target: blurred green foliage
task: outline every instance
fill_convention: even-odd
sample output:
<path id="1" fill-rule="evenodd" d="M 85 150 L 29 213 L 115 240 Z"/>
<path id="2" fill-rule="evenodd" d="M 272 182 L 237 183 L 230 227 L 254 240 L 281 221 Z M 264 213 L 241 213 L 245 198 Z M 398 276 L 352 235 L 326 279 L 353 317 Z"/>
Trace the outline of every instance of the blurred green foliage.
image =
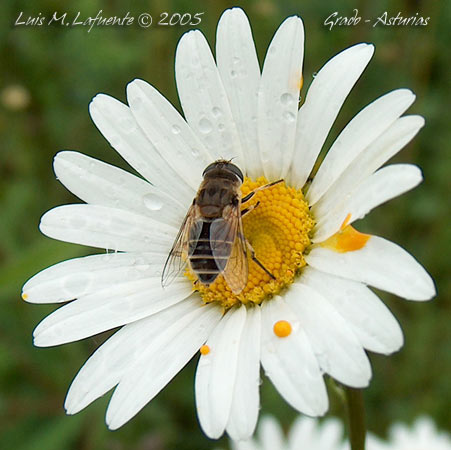
<path id="1" fill-rule="evenodd" d="M 214 444 L 202 435 L 196 420 L 193 393 L 194 360 L 189 364 L 161 394 L 127 425 L 115 432 L 109 432 L 103 422 L 107 398 L 101 399 L 76 416 L 66 417 L 62 407 L 66 389 L 79 368 L 105 335 L 56 348 L 40 349 L 32 347 L 31 336 L 34 326 L 54 307 L 23 304 L 19 297 L 21 286 L 31 275 L 53 263 L 90 252 L 78 246 L 52 241 L 38 232 L 39 217 L 55 205 L 78 201 L 55 180 L 51 160 L 59 149 L 75 149 L 118 166 L 128 167 L 105 141 L 90 120 L 87 107 L 93 95 L 102 91 L 125 101 L 125 85 L 137 76 L 153 84 L 179 108 L 174 81 L 174 54 L 177 41 L 188 28 L 182 26 L 141 28 L 137 26 L 93 28 L 66 28 L 59 26 L 13 27 L 18 14 L 51 16 L 54 11 L 93 16 L 102 8 L 104 16 L 149 13 L 156 17 L 162 12 L 205 12 L 200 27 L 212 45 L 220 12 L 234 4 L 228 1 L 157 0 L 152 2 L 81 1 L 67 5 L 51 0 L 3 2 L 0 18 L 0 131 L 1 135 L 0 176 L 0 448 L 30 449 L 206 449 L 218 444 L 226 446 L 226 439 Z M 444 429 L 449 423 L 451 357 L 449 323 L 450 301 L 449 255 L 451 240 L 449 222 L 450 169 L 449 82 L 450 2 L 406 0 L 372 2 L 336 0 L 330 2 L 253 0 L 236 2 L 245 9 L 251 21 L 260 61 L 277 26 L 290 14 L 302 15 L 306 30 L 304 93 L 313 75 L 328 58 L 356 42 L 374 42 L 377 53 L 346 102 L 328 140 L 329 144 L 351 117 L 365 105 L 388 90 L 407 86 L 415 91 L 418 99 L 410 111 L 425 116 L 427 125 L 395 160 L 421 165 L 426 181 L 416 190 L 381 207 L 358 225 L 359 229 L 386 237 L 405 247 L 427 268 L 437 282 L 438 296 L 432 303 L 410 303 L 386 294 L 380 294 L 402 324 L 406 342 L 404 348 L 394 356 L 371 355 L 374 377 L 365 394 L 369 429 L 383 435 L 392 421 L 411 421 L 420 414 L 429 414 Z M 383 13 L 430 16 L 428 27 L 373 27 L 365 22 L 353 27 L 336 27 L 330 32 L 322 23 L 334 11 L 351 16 L 355 7 L 364 18 L 374 18 Z M 262 411 L 275 414 L 286 428 L 297 414 L 283 402 L 267 379 L 262 386 Z M 344 417 L 343 405 L 331 389 L 331 414 Z"/>

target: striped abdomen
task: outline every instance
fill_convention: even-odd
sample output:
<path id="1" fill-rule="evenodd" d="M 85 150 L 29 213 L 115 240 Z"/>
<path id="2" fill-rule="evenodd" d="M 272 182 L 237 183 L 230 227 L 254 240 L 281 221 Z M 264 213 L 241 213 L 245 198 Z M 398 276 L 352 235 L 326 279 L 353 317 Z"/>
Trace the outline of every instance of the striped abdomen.
<path id="1" fill-rule="evenodd" d="M 224 270 L 230 255 L 231 247 L 231 243 L 222 241 L 212 241 L 211 232 L 212 224 L 215 229 L 214 221 L 202 221 L 202 227 L 197 239 L 190 240 L 189 245 L 190 249 L 189 254 L 189 260 L 192 269 L 198 277 L 200 282 L 208 286 L 213 283 L 219 274 Z M 191 236 L 195 238 L 196 236 Z"/>

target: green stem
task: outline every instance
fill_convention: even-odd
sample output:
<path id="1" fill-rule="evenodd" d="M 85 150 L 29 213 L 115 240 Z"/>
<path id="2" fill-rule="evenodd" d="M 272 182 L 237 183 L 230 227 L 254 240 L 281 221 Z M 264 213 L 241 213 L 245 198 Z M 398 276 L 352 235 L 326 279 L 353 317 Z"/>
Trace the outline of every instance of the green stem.
<path id="1" fill-rule="evenodd" d="M 349 421 L 349 435 L 352 450 L 365 450 L 365 438 L 366 432 L 365 419 L 364 404 L 362 390 L 345 387 L 346 396 Z"/>

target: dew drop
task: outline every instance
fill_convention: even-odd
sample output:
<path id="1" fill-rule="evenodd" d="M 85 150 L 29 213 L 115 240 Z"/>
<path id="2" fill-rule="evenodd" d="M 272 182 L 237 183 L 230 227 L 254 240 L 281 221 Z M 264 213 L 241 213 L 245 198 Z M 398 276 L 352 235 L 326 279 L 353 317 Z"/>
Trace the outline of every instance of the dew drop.
<path id="1" fill-rule="evenodd" d="M 283 117 L 286 121 L 290 122 L 294 122 L 295 120 L 296 119 L 294 114 L 290 112 L 287 111 L 283 113 Z"/>
<path id="2" fill-rule="evenodd" d="M 232 78 L 236 78 L 237 74 L 238 73 L 234 70 L 231 70 L 230 74 Z"/>
<path id="3" fill-rule="evenodd" d="M 214 117 L 219 117 L 217 116 L 221 115 L 221 109 L 217 107 L 213 107 L 212 109 L 212 113 Z"/>
<path id="4" fill-rule="evenodd" d="M 194 148 L 195 149 L 191 149 L 191 152 L 192 156 L 197 157 L 198 157 L 200 153 L 199 154 L 199 150 Z"/>
<path id="5" fill-rule="evenodd" d="M 178 135 L 181 131 L 180 127 L 176 125 L 173 125 L 171 128 L 171 130 L 174 135 Z"/>
<path id="6" fill-rule="evenodd" d="M 153 211 L 161 210 L 163 206 L 163 201 L 153 193 L 148 193 L 150 194 L 145 194 L 143 197 L 143 202 L 146 208 Z"/>
<path id="7" fill-rule="evenodd" d="M 219 131 L 223 131 L 225 129 L 225 125 L 223 123 L 219 123 L 221 124 L 218 124 L 218 129 Z"/>
<path id="8" fill-rule="evenodd" d="M 312 77 L 315 78 L 316 78 L 316 77 L 318 73 L 319 72 L 313 72 Z"/>
<path id="9" fill-rule="evenodd" d="M 283 105 L 288 105 L 292 104 L 293 100 L 293 96 L 289 93 L 285 93 L 281 95 L 280 100 Z"/>
<path id="10" fill-rule="evenodd" d="M 239 64 L 240 62 L 240 58 L 236 57 L 233 57 L 233 64 Z"/>
<path id="11" fill-rule="evenodd" d="M 199 131 L 205 134 L 206 134 L 210 133 L 212 129 L 212 125 L 210 121 L 204 117 L 199 122 Z"/>

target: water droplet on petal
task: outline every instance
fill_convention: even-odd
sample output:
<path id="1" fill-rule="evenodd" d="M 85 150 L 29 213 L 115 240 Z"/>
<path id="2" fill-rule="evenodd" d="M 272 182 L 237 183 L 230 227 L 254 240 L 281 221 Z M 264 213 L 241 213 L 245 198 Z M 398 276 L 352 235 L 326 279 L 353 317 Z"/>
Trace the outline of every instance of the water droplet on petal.
<path id="1" fill-rule="evenodd" d="M 293 96 L 289 93 L 285 93 L 281 95 L 280 100 L 283 105 L 290 105 L 293 101 Z"/>
<path id="2" fill-rule="evenodd" d="M 210 121 L 204 117 L 199 122 L 199 131 L 205 134 L 206 134 L 210 133 L 212 129 L 212 125 Z"/>
<path id="3" fill-rule="evenodd" d="M 171 128 L 172 133 L 175 135 L 179 134 L 181 131 L 180 127 L 176 125 L 173 125 Z"/>
<path id="4" fill-rule="evenodd" d="M 237 72 L 235 70 L 231 70 L 230 74 L 232 78 L 235 78 L 237 76 Z"/>
<path id="5" fill-rule="evenodd" d="M 290 112 L 287 111 L 283 113 L 283 117 L 286 121 L 290 122 L 294 122 L 296 118 L 294 114 Z"/>
<path id="6" fill-rule="evenodd" d="M 191 149 L 191 152 L 192 156 L 196 157 L 200 156 L 198 155 L 200 154 L 198 149 Z"/>
<path id="7" fill-rule="evenodd" d="M 143 202 L 146 207 L 150 210 L 155 211 L 160 210 L 163 206 L 163 202 L 161 198 L 152 193 L 148 193 L 150 194 L 145 194 L 143 197 Z"/>
<path id="8" fill-rule="evenodd" d="M 219 117 L 217 116 L 221 115 L 221 109 L 217 107 L 213 107 L 212 109 L 212 113 L 214 117 Z"/>
<path id="9" fill-rule="evenodd" d="M 316 78 L 316 77 L 318 73 L 319 72 L 313 72 L 312 77 L 315 78 Z"/>
<path id="10" fill-rule="evenodd" d="M 225 125 L 223 123 L 219 123 L 221 124 L 218 124 L 218 129 L 219 131 L 223 131 L 225 129 Z"/>
<path id="11" fill-rule="evenodd" d="M 240 62 L 240 58 L 236 57 L 233 57 L 233 64 L 239 64 Z"/>

